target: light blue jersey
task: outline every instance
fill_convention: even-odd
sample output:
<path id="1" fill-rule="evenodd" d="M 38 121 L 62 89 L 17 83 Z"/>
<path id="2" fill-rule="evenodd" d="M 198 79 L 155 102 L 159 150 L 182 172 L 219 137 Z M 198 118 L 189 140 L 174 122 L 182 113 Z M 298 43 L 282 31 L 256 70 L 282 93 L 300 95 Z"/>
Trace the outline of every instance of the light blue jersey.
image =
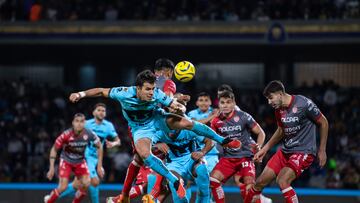
<path id="1" fill-rule="evenodd" d="M 211 108 L 210 106 L 207 112 L 202 112 L 200 109 L 200 108 L 195 109 L 189 112 L 188 113 L 188 117 L 190 117 L 190 118 L 195 120 L 199 120 L 207 118 L 212 114 L 213 110 L 212 106 Z"/>
<path id="2" fill-rule="evenodd" d="M 158 131 L 156 135 L 153 140 L 154 143 L 160 142 L 165 143 L 169 146 L 169 152 L 166 161 L 167 161 L 166 165 L 169 170 L 175 171 L 180 175 L 186 180 L 192 180 L 192 168 L 195 163 L 191 157 L 191 153 L 195 150 L 196 146 L 196 142 L 201 139 L 204 140 L 205 138 L 196 134 L 191 131 L 186 130 L 176 131 L 172 131 L 173 133 L 178 134 L 176 138 L 172 138 L 161 131 Z"/>
<path id="3" fill-rule="evenodd" d="M 99 137 L 102 145 L 104 145 L 106 139 L 110 138 L 114 138 L 117 137 L 117 134 L 114 127 L 112 123 L 106 120 L 104 120 L 99 124 L 97 124 L 94 118 L 92 119 L 86 120 L 85 127 L 85 128 L 90 129 Z M 97 153 L 97 149 L 92 142 L 86 149 L 85 152 L 85 156 L 87 164 L 89 169 L 91 179 L 92 178 L 97 177 L 97 173 L 96 168 L 98 161 Z"/>
<path id="4" fill-rule="evenodd" d="M 129 87 L 118 87 L 110 89 L 109 97 L 113 99 L 118 101 L 121 105 L 123 114 L 129 125 L 131 129 L 135 143 L 141 138 L 147 138 L 151 139 L 155 135 L 157 130 L 155 126 L 160 126 L 156 123 L 160 121 L 164 122 L 161 118 L 165 117 L 164 111 L 158 107 L 158 104 L 161 104 L 165 106 L 169 106 L 173 100 L 159 89 L 155 88 L 153 97 L 151 101 L 145 101 L 139 100 L 136 96 L 136 86 L 131 86 Z"/>
<path id="5" fill-rule="evenodd" d="M 219 152 L 215 146 L 207 153 L 205 157 L 207 162 L 207 168 L 209 173 L 210 173 L 218 162 L 218 158 Z M 193 110 L 188 113 L 188 117 L 192 118 L 190 119 L 199 120 L 204 119 L 209 117 L 213 111 L 213 109 L 211 106 L 207 112 L 203 112 L 198 108 Z M 197 142 L 199 148 L 203 148 L 205 144 L 202 142 Z"/>

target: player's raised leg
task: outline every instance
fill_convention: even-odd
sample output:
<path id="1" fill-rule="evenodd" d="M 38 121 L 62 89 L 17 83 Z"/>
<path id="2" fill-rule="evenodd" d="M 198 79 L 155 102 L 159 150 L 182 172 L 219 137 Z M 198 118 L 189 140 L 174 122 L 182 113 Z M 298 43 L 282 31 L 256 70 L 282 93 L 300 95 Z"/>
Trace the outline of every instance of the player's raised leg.
<path id="1" fill-rule="evenodd" d="M 166 123 L 170 129 L 176 130 L 180 130 L 185 129 L 192 131 L 197 134 L 208 138 L 214 140 L 220 144 L 227 147 L 232 148 L 239 148 L 241 145 L 240 141 L 236 140 L 232 140 L 227 138 L 225 138 L 219 135 L 209 127 L 208 126 L 196 121 L 192 121 L 183 117 L 175 115 L 169 115 L 166 120 Z"/>
<path id="2" fill-rule="evenodd" d="M 135 146 L 137 151 L 140 156 L 144 161 L 145 164 L 147 165 L 156 172 L 168 179 L 173 186 L 176 190 L 179 197 L 182 198 L 185 196 L 186 192 L 182 182 L 166 168 L 162 161 L 151 153 L 151 140 L 148 138 L 140 138 L 135 142 Z"/>

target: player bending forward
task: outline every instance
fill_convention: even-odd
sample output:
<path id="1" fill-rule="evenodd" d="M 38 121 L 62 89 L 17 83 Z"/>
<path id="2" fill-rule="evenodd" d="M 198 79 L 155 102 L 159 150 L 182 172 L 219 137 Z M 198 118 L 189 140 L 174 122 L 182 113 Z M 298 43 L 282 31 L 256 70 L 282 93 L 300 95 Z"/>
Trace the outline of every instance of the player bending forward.
<path id="1" fill-rule="evenodd" d="M 250 189 L 244 203 L 250 203 L 256 201 L 263 188 L 271 182 L 275 178 L 287 203 L 299 203 L 298 198 L 291 184 L 294 180 L 300 176 L 303 171 L 309 167 L 315 158 L 316 152 L 319 160 L 319 164 L 322 168 L 326 162 L 326 145 L 328 133 L 328 123 L 325 117 L 311 100 L 301 95 L 291 95 L 286 93 L 284 86 L 280 81 L 271 81 L 265 88 L 263 92 L 269 103 L 275 110 L 275 115 L 278 127 L 276 131 L 268 142 L 253 158 L 257 161 L 261 161 L 267 152 L 278 142 L 282 141 L 282 148 L 276 152 L 268 162 L 262 173 L 257 179 L 255 185 Z M 320 146 L 318 151 L 316 147 L 316 126 L 318 126 L 320 131 Z"/>

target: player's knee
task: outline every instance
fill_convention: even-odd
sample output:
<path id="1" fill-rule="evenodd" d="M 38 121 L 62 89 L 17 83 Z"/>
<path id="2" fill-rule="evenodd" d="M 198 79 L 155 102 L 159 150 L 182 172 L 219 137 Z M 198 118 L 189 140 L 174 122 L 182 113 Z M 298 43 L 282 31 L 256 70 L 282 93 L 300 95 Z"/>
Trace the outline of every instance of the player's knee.
<path id="1" fill-rule="evenodd" d="M 138 152 L 139 156 L 143 159 L 145 159 L 149 157 L 151 153 L 149 150 L 139 150 Z"/>
<path id="2" fill-rule="evenodd" d="M 67 189 L 68 185 L 66 184 L 62 184 L 60 185 L 59 185 L 58 189 L 59 193 L 61 193 L 65 191 Z"/>
<path id="3" fill-rule="evenodd" d="M 90 185 L 91 181 L 90 178 L 83 178 L 81 182 L 80 188 L 81 187 L 83 189 L 87 189 Z"/>
<path id="4" fill-rule="evenodd" d="M 95 187 L 99 185 L 100 184 L 100 180 L 97 178 L 92 178 L 91 181 L 91 185 Z"/>
<path id="5" fill-rule="evenodd" d="M 282 188 L 282 190 L 288 188 L 290 186 L 290 182 L 285 178 L 280 177 L 279 179 L 279 176 L 276 180 L 276 181 L 278 184 L 281 190 Z"/>
<path id="6" fill-rule="evenodd" d="M 185 118 L 182 118 L 180 122 L 182 128 L 184 128 L 190 130 L 192 129 L 194 124 L 192 123 L 194 122 Z"/>
<path id="7" fill-rule="evenodd" d="M 260 176 L 261 177 L 259 177 L 256 179 L 254 187 L 257 189 L 259 189 L 259 190 L 265 187 L 266 185 L 266 183 L 264 179 Z"/>

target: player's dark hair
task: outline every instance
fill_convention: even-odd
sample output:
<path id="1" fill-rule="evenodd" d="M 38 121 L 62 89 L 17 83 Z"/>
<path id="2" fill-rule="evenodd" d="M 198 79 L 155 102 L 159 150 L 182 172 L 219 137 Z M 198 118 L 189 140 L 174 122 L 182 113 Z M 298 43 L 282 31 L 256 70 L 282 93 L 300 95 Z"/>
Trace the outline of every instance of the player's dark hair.
<path id="1" fill-rule="evenodd" d="M 85 115 L 82 113 L 76 113 L 73 118 L 74 119 L 78 117 L 84 117 L 85 119 Z"/>
<path id="2" fill-rule="evenodd" d="M 164 58 L 160 58 L 156 60 L 154 68 L 156 70 L 168 69 L 172 69 L 174 68 L 174 64 L 170 59 Z"/>
<path id="3" fill-rule="evenodd" d="M 264 89 L 263 94 L 266 98 L 267 97 L 272 93 L 274 93 L 280 91 L 284 93 L 285 92 L 285 88 L 282 82 L 278 80 L 274 80 L 270 82 L 269 82 L 265 88 Z"/>
<path id="4" fill-rule="evenodd" d="M 209 96 L 211 95 L 206 92 L 200 92 L 197 96 L 197 98 L 201 97 L 205 97 L 212 98 Z"/>
<path id="5" fill-rule="evenodd" d="M 136 86 L 140 86 L 141 87 L 146 82 L 151 83 L 149 84 L 155 83 L 156 79 L 156 77 L 154 73 L 152 71 L 148 70 L 145 70 L 141 72 L 137 75 L 136 80 Z"/>
<path id="6" fill-rule="evenodd" d="M 102 107 L 106 109 L 106 104 L 102 103 L 96 103 L 94 106 L 94 111 L 97 107 L 101 106 L 99 107 Z"/>
<path id="7" fill-rule="evenodd" d="M 224 91 L 222 92 L 218 95 L 218 97 L 219 99 L 224 98 L 229 98 L 233 100 L 235 99 L 235 96 L 233 92 L 229 91 Z"/>
<path id="8" fill-rule="evenodd" d="M 219 86 L 217 90 L 218 92 L 221 91 L 221 92 L 224 91 L 228 91 L 233 92 L 233 90 L 230 85 L 224 84 L 223 84 Z"/>

